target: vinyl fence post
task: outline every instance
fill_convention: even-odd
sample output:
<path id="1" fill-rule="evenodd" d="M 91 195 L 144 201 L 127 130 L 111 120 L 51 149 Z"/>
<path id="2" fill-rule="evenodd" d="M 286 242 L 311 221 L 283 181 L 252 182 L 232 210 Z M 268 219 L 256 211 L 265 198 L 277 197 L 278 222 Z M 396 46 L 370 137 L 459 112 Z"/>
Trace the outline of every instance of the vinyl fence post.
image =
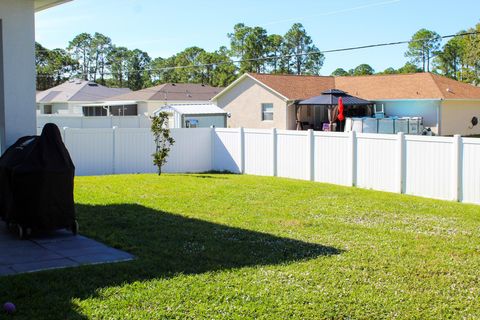
<path id="1" fill-rule="evenodd" d="M 241 127 L 239 129 L 239 136 L 240 144 L 239 142 L 240 148 L 239 152 L 240 160 L 240 167 L 239 169 L 241 174 L 244 174 L 245 172 L 245 136 L 244 129 L 245 128 Z"/>
<path id="2" fill-rule="evenodd" d="M 312 129 L 308 129 L 307 133 L 308 145 L 308 172 L 309 170 L 308 178 L 310 181 L 314 181 L 315 174 L 314 169 L 314 133 Z"/>
<path id="3" fill-rule="evenodd" d="M 274 128 L 272 130 L 272 176 L 277 176 L 277 130 L 278 129 Z"/>
<path id="4" fill-rule="evenodd" d="M 452 201 L 461 201 L 462 171 L 462 140 L 460 135 L 454 135 L 453 139 L 452 148 L 453 146 L 452 155 Z"/>
<path id="5" fill-rule="evenodd" d="M 404 193 L 405 173 L 405 136 L 403 132 L 399 132 L 397 135 L 397 140 L 396 169 L 395 173 L 396 181 L 396 192 L 401 194 Z"/>
<path id="6" fill-rule="evenodd" d="M 68 127 L 63 127 L 62 130 L 63 128 L 62 132 L 63 130 L 62 134 L 63 132 L 63 138 L 62 136 L 64 144 L 66 145 L 67 140 L 66 139 L 66 133 L 68 129 Z"/>
<path id="7" fill-rule="evenodd" d="M 213 172 L 216 168 L 215 167 L 215 139 L 216 131 L 214 126 L 210 126 L 211 134 L 211 169 Z"/>
<path id="8" fill-rule="evenodd" d="M 117 132 L 117 128 L 118 127 L 114 126 L 112 128 L 112 139 L 113 143 L 112 152 L 112 174 L 115 174 L 116 172 L 116 141 L 117 137 L 116 136 Z"/>
<path id="9" fill-rule="evenodd" d="M 356 186 L 357 175 L 356 171 L 357 153 L 357 139 L 356 132 L 354 131 L 350 131 L 349 134 L 349 148 L 350 152 L 349 157 L 350 166 L 349 170 L 350 174 L 349 179 L 351 187 L 352 186 Z"/>

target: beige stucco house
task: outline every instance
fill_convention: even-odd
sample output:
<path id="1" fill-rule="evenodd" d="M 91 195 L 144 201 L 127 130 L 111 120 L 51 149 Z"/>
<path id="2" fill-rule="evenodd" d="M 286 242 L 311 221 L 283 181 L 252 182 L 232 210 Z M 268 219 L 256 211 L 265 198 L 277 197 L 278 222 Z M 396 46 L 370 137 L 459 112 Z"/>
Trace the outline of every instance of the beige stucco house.
<path id="1" fill-rule="evenodd" d="M 315 76 L 274 75 L 246 73 L 212 99 L 213 102 L 230 114 L 228 127 L 296 129 L 296 102 L 319 95 L 324 91 L 335 88 L 345 91 L 352 95 L 371 101 L 378 105 L 383 105 L 386 116 L 422 117 L 425 127 L 430 127 L 435 134 L 446 135 L 460 134 L 465 135 L 480 135 L 480 125 L 472 126 L 472 117 L 480 118 L 480 88 L 431 73 L 345 77 Z M 326 118 L 319 109 L 312 106 L 298 109 L 300 121 L 312 122 L 312 127 L 319 128 L 318 120 Z"/>

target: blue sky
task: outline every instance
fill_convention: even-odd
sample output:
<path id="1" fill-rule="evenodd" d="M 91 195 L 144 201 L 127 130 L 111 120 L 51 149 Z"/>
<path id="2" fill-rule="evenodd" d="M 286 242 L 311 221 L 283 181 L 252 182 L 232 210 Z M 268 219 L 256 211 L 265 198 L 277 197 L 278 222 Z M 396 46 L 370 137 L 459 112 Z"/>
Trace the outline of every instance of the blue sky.
<path id="1" fill-rule="evenodd" d="M 285 34 L 294 22 L 302 23 L 318 48 L 325 50 L 387 42 L 407 40 L 420 28 L 432 29 L 442 35 L 452 34 L 480 23 L 480 0 L 352 0 L 322 1 L 306 0 L 286 1 L 282 0 L 206 1 L 181 0 L 177 1 L 147 0 L 76 0 L 69 3 L 36 14 L 36 40 L 48 48 L 65 48 L 73 37 L 82 32 L 100 32 L 112 38 L 113 43 L 133 49 L 138 48 L 147 52 L 152 57 L 168 57 L 190 46 L 198 46 L 210 51 L 215 50 L 222 45 L 228 45 L 227 33 L 232 31 L 234 24 L 242 22 L 250 26 L 262 26 L 270 33 Z M 391 66 L 397 68 L 406 62 L 404 55 L 406 45 L 327 54 L 321 73 L 328 76 L 338 66 L 348 70 L 362 63 L 369 63 L 377 72 Z"/>

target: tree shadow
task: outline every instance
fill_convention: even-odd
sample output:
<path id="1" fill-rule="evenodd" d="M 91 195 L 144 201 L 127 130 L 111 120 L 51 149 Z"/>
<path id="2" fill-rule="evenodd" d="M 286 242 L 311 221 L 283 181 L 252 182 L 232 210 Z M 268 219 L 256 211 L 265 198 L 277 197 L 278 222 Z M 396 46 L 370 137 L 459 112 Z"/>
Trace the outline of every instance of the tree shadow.
<path id="1" fill-rule="evenodd" d="M 133 204 L 119 204 L 104 206 L 76 205 L 82 234 L 111 246 L 128 252 L 136 256 L 135 261 L 58 270 L 0 278 L 0 301 L 15 301 L 19 310 L 18 316 L 34 319 L 51 318 L 82 318 L 70 301 L 75 298 L 83 299 L 97 295 L 97 289 L 143 280 L 171 278 L 179 274 L 196 274 L 252 266 L 281 264 L 339 254 L 341 250 L 335 248 L 223 225 L 185 217 Z"/>
<path id="2" fill-rule="evenodd" d="M 207 172 L 199 173 L 190 173 L 186 174 L 178 173 L 171 173 L 171 175 L 179 176 L 183 176 L 193 178 L 191 177 L 202 179 L 210 179 L 227 180 L 228 178 L 220 175 L 237 175 L 239 174 L 228 171 L 205 171 Z"/>

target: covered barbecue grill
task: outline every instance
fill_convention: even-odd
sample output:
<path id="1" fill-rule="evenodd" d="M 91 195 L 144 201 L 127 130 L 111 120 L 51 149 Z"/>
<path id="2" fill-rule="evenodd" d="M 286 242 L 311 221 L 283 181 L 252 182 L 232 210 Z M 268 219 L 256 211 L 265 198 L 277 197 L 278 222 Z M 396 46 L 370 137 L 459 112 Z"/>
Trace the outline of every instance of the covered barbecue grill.
<path id="1" fill-rule="evenodd" d="M 76 220 L 73 195 L 75 167 L 65 146 L 62 141 L 60 131 L 56 125 L 51 123 L 45 125 L 40 136 L 30 136 L 22 137 L 4 153 L 0 159 L 0 216 L 10 227 L 15 227 L 20 238 L 24 237 L 29 230 L 52 230 L 66 228 L 71 230 L 75 235 L 78 231 L 78 224 Z"/>

